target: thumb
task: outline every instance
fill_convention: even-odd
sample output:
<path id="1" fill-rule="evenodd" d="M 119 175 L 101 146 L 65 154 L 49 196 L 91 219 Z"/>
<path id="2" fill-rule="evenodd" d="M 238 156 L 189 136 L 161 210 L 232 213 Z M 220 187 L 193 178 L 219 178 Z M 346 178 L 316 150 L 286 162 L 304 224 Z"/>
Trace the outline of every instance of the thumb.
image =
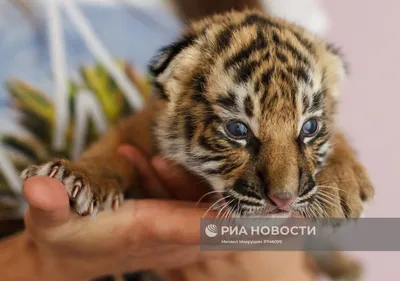
<path id="1" fill-rule="evenodd" d="M 29 208 L 25 218 L 25 222 L 28 228 L 56 227 L 68 221 L 70 210 L 69 199 L 62 183 L 55 179 L 47 177 L 32 177 L 25 181 L 24 186 L 24 194 L 29 204 Z"/>

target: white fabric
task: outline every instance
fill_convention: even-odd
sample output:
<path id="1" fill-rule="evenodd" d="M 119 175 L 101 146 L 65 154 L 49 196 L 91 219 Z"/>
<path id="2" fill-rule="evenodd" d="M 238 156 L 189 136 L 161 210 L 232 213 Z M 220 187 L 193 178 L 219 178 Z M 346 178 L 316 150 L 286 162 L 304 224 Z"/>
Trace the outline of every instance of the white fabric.
<path id="1" fill-rule="evenodd" d="M 324 35 L 327 33 L 329 26 L 329 20 L 327 15 L 323 7 L 321 0 L 263 0 L 264 4 L 268 11 L 274 15 L 285 19 L 289 21 L 294 22 L 315 33 L 319 35 Z"/>

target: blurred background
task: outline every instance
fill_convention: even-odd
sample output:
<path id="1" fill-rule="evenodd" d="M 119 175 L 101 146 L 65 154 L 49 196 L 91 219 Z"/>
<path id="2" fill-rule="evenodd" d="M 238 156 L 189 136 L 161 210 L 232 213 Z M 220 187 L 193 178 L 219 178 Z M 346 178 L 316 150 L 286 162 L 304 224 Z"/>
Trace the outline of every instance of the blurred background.
<path id="1" fill-rule="evenodd" d="M 0 232 L 8 232 L 22 226 L 14 221 L 21 216 L 25 206 L 21 197 L 21 184 L 18 177 L 19 171 L 29 163 L 41 162 L 55 155 L 75 157 L 90 141 L 94 139 L 119 117 L 136 111 L 150 94 L 146 67 L 152 55 L 162 46 L 171 42 L 179 34 L 183 21 L 210 12 L 204 8 L 214 1 L 185 0 L 181 1 L 144 0 L 0 0 L 0 137 Z M 400 23 L 397 13 L 400 2 L 393 0 L 380 1 L 366 0 L 341 1 L 315 0 L 264 0 L 251 2 L 270 13 L 298 23 L 341 47 L 350 64 L 350 75 L 343 89 L 340 117 L 340 123 L 368 170 L 376 189 L 376 198 L 367 210 L 366 217 L 400 217 L 399 199 L 400 195 L 399 163 L 400 156 L 399 109 L 400 98 L 397 92 L 400 41 L 397 29 Z M 367 272 L 365 281 L 381 280 L 382 276 L 395 280 L 400 273 L 400 269 L 396 264 L 400 253 L 359 252 L 354 254 L 363 259 Z M 232 6 L 242 5 L 241 0 L 232 0 Z"/>

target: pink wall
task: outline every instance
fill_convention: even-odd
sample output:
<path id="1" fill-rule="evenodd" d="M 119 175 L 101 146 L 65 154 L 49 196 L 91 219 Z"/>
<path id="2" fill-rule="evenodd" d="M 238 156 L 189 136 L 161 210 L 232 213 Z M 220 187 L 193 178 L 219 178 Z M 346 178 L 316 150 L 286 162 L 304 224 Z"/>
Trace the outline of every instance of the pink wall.
<path id="1" fill-rule="evenodd" d="M 367 167 L 376 189 L 376 198 L 372 204 L 367 210 L 366 217 L 400 217 L 400 122 L 400 30 L 400 1 L 394 0 L 377 1 L 373 0 L 331 1 L 325 0 L 324 2 L 331 21 L 330 39 L 342 47 L 351 67 L 351 74 L 342 92 L 342 102 L 340 123 L 359 153 L 361 159 Z M 357 253 L 364 261 L 367 271 L 365 281 L 390 280 L 400 280 L 400 267 L 397 261 L 400 257 L 400 253 L 365 253 Z"/>

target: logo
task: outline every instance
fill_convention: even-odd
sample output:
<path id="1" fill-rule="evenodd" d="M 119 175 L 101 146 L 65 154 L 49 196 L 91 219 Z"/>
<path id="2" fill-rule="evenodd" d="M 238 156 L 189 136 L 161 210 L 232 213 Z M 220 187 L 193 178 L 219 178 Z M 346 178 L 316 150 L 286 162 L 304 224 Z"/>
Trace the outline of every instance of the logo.
<path id="1" fill-rule="evenodd" d="M 205 232 L 207 236 L 211 238 L 216 236 L 217 234 L 217 226 L 214 224 L 210 224 L 205 228 Z"/>

